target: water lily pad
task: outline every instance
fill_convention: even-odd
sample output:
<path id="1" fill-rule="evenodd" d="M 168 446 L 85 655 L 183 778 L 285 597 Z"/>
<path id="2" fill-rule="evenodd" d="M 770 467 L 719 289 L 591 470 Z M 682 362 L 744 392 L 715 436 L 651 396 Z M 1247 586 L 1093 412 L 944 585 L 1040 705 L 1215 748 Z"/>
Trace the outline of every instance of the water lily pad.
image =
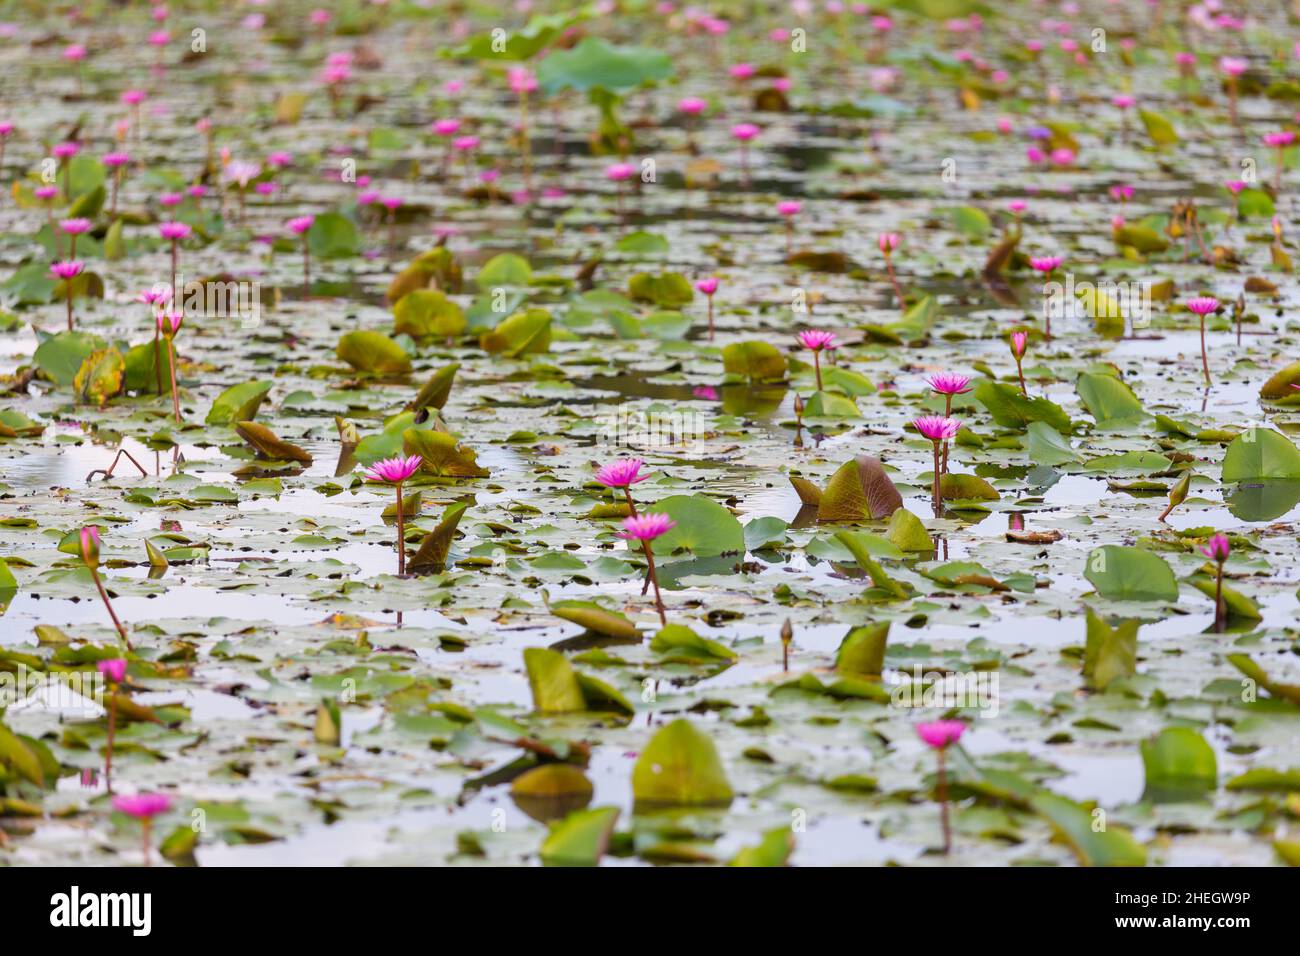
<path id="1" fill-rule="evenodd" d="M 1199 732 L 1187 727 L 1168 727 L 1152 738 L 1142 741 L 1140 748 L 1145 772 L 1145 785 L 1144 798 L 1160 803 L 1177 802 L 1197 799 L 1217 788 L 1217 764 L 1214 751 Z"/>
<path id="2" fill-rule="evenodd" d="M 1178 597 L 1178 585 L 1168 564 L 1158 554 L 1135 547 L 1105 545 L 1090 552 L 1085 562 L 1084 575 L 1102 597 L 1118 600 L 1137 601 L 1176 601 Z"/>
<path id="3" fill-rule="evenodd" d="M 726 806 L 732 802 L 733 793 L 713 740 L 687 720 L 679 719 L 665 726 L 654 735 L 639 756 L 632 771 L 632 789 L 638 812 L 657 807 L 684 806 Z"/>

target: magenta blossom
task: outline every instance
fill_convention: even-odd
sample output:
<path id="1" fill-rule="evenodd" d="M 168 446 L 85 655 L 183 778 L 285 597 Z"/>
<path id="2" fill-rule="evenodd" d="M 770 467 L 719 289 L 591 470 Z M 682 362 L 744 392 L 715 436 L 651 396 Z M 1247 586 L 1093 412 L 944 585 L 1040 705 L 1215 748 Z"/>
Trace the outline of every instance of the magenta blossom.
<path id="1" fill-rule="evenodd" d="M 956 720 L 940 720 L 932 722 L 918 724 L 916 729 L 919 736 L 925 744 L 935 749 L 944 749 L 959 741 L 966 729 L 966 724 Z"/>
<path id="2" fill-rule="evenodd" d="M 1013 332 L 1010 338 L 1012 353 L 1018 359 L 1024 356 L 1027 344 L 1027 333 L 1022 331 Z"/>
<path id="3" fill-rule="evenodd" d="M 611 488 L 625 488 L 648 479 L 649 474 L 639 474 L 640 470 L 645 464 L 643 460 L 638 458 L 626 458 L 612 462 L 601 467 L 597 473 L 595 480 L 601 484 Z"/>
<path id="4" fill-rule="evenodd" d="M 888 256 L 899 246 L 901 239 L 899 234 L 891 232 L 879 234 L 878 243 L 881 252 Z"/>
<path id="5" fill-rule="evenodd" d="M 617 532 L 616 536 L 627 540 L 650 541 L 664 534 L 676 526 L 676 522 L 666 514 L 650 512 L 625 518 L 623 522 L 623 531 Z"/>
<path id="6" fill-rule="evenodd" d="M 80 554 L 86 565 L 97 566 L 99 561 L 100 547 L 100 534 L 98 526 L 82 526 L 79 532 L 79 544 Z"/>
<path id="7" fill-rule="evenodd" d="M 53 275 L 61 280 L 66 281 L 70 280 L 81 274 L 84 268 L 84 262 L 73 260 L 56 261 L 51 265 L 50 270 Z"/>
<path id="8" fill-rule="evenodd" d="M 156 321 L 158 330 L 164 335 L 170 337 L 174 337 L 178 332 L 183 323 L 184 315 L 182 311 L 172 311 L 168 313 L 160 312 L 157 316 Z"/>
<path id="9" fill-rule="evenodd" d="M 1219 563 L 1226 561 L 1230 553 L 1230 543 L 1228 538 L 1221 533 L 1217 533 L 1209 538 L 1205 547 L 1200 548 L 1201 553 L 1212 560 Z"/>
<path id="10" fill-rule="evenodd" d="M 954 419 L 942 416 L 924 416 L 912 421 L 915 428 L 925 437 L 931 441 L 937 443 L 949 440 L 955 437 L 961 427 L 961 423 Z"/>
<path id="11" fill-rule="evenodd" d="M 124 679 L 127 667 L 127 661 L 122 658 L 112 658 L 98 661 L 97 666 L 98 671 L 106 678 L 115 683 L 121 683 Z"/>
<path id="12" fill-rule="evenodd" d="M 816 352 L 826 349 L 834 350 L 837 346 L 835 334 L 820 330 L 806 330 L 798 333 L 798 340 L 804 347 Z"/>
<path id="13" fill-rule="evenodd" d="M 792 217 L 798 215 L 802 209 L 800 201 L 790 200 L 779 201 L 776 208 L 779 214 L 785 217 Z"/>
<path id="14" fill-rule="evenodd" d="M 148 820 L 160 814 L 167 812 L 172 806 L 172 801 L 169 796 L 162 794 L 137 794 L 129 796 L 120 795 L 113 797 L 112 804 L 115 810 L 141 820 Z"/>
<path id="15" fill-rule="evenodd" d="M 1031 257 L 1030 264 L 1034 270 L 1045 274 L 1050 273 L 1059 267 L 1063 261 L 1063 258 L 1059 256 L 1047 256 L 1043 257 Z"/>
<path id="16" fill-rule="evenodd" d="M 396 457 L 379 461 L 370 467 L 365 473 L 365 478 L 371 481 L 391 483 L 398 483 L 403 482 L 412 476 L 420 467 L 422 463 L 422 457 L 418 455 L 407 457 Z"/>
<path id="17" fill-rule="evenodd" d="M 606 178 L 612 181 L 619 182 L 629 179 L 634 175 L 636 168 L 632 163 L 621 163 L 610 164 L 606 167 L 605 172 Z"/>
<path id="18" fill-rule="evenodd" d="M 127 152 L 111 152 L 104 155 L 101 160 L 104 165 L 112 170 L 130 164 L 131 158 Z"/>
<path id="19" fill-rule="evenodd" d="M 453 118 L 443 118 L 435 121 L 430 128 L 433 133 L 441 137 L 451 136 L 460 130 L 460 120 Z"/>
<path id="20" fill-rule="evenodd" d="M 179 241 L 190 237 L 193 231 L 191 226 L 185 223 L 176 221 L 167 221 L 159 224 L 159 233 L 162 238 L 174 241 Z"/>
<path id="21" fill-rule="evenodd" d="M 706 296 L 711 296 L 715 294 L 719 286 L 719 280 L 715 277 L 707 277 L 696 282 L 696 289 Z"/>
<path id="22" fill-rule="evenodd" d="M 731 131 L 732 137 L 742 142 L 747 142 L 757 137 L 761 131 L 760 127 L 752 123 L 741 123 L 732 126 Z"/>
<path id="23" fill-rule="evenodd" d="M 703 112 L 707 107 L 707 101 L 698 97 L 687 97 L 682 99 L 678 103 L 678 110 L 689 115 L 697 115 Z"/>
<path id="24" fill-rule="evenodd" d="M 966 393 L 971 390 L 970 383 L 970 377 L 957 373 L 943 372 L 934 375 L 925 381 L 937 393 L 949 396 Z"/>
<path id="25" fill-rule="evenodd" d="M 305 215 L 290 219 L 286 224 L 289 231 L 296 235 L 301 235 L 309 231 L 314 223 L 314 215 Z"/>
<path id="26" fill-rule="evenodd" d="M 1188 310 L 1200 316 L 1204 316 L 1214 312 L 1218 309 L 1220 303 L 1215 297 L 1199 297 L 1187 300 L 1186 304 Z"/>
<path id="27" fill-rule="evenodd" d="M 65 234 L 72 235 L 80 235 L 88 232 L 91 228 L 92 224 L 90 220 L 85 218 L 71 218 L 60 222 L 60 227 Z"/>

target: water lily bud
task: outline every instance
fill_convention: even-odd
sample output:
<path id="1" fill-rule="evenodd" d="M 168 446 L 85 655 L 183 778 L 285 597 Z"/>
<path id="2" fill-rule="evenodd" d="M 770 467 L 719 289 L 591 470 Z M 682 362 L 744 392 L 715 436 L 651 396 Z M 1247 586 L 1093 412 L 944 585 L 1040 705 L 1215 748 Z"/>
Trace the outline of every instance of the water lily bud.
<path id="1" fill-rule="evenodd" d="M 79 539 L 80 552 L 82 559 L 88 567 L 97 567 L 99 563 L 100 551 L 100 540 L 99 529 L 95 526 L 85 526 L 80 531 Z"/>

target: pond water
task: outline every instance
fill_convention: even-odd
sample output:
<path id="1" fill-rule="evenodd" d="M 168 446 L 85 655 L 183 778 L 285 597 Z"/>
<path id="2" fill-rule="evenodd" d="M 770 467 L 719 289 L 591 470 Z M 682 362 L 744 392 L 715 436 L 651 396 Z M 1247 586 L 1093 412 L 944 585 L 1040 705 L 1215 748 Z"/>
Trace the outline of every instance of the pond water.
<path id="1" fill-rule="evenodd" d="M 114 737 L 113 790 L 169 794 L 154 857 L 174 865 L 708 865 L 737 859 L 799 865 L 1261 865 L 1297 859 L 1300 516 L 1300 334 L 1292 240 L 1300 149 L 1286 148 L 1280 189 L 1262 135 L 1298 125 L 1270 84 L 1299 83 L 1278 10 L 1249 10 L 1243 31 L 1182 31 L 1170 12 L 1116 26 L 1109 51 L 1069 57 L 1059 47 L 1112 5 L 1086 2 L 1049 24 L 1036 3 L 999 7 L 977 31 L 897 12 L 885 43 L 865 16 L 807 13 L 827 59 L 790 48 L 786 13 L 733 19 L 722 38 L 687 9 L 566 19 L 524 64 L 541 82 L 522 109 L 483 19 L 424 5 L 340 7 L 327 30 L 309 29 L 293 5 L 204 14 L 242 42 L 221 57 L 118 41 L 150 32 L 147 9 L 113 10 L 94 22 L 26 18 L 0 39 L 0 64 L 28 93 L 0 112 L 16 128 L 0 156 L 0 675 L 90 673 L 99 659 L 126 656 L 130 702 Z M 137 823 L 112 808 L 104 767 L 106 710 L 47 688 L 0 704 L 3 721 L 44 769 L 38 782 L 0 758 L 0 792 L 37 809 L 0 815 L 0 863 L 130 865 L 143 862 Z M 172 279 L 163 220 L 190 227 L 177 252 L 184 277 L 247 283 L 256 314 L 189 313 L 176 336 L 177 392 L 155 380 L 152 315 L 136 294 Z M 648 588 L 645 554 L 618 537 L 625 494 L 594 481 L 599 467 L 627 455 L 644 459 L 634 505 L 679 522 L 653 549 L 658 587 Z M 394 487 L 364 476 L 379 459 L 420 452 L 404 553 L 443 556 L 398 575 Z M 929 381 L 943 371 L 971 379 L 953 401 L 944 502 L 933 501 L 933 447 L 911 422 L 946 410 Z M 1051 304 L 1048 279 L 1146 290 L 1118 326 L 1087 301 Z M 945 854 L 934 756 L 916 726 L 943 718 L 964 722 L 946 766 L 954 833 Z M 924 673 L 979 683 L 985 697 L 905 707 L 893 692 Z M 71 334 L 65 292 L 44 270 L 68 251 L 63 221 L 85 217 Z M 1217 67 L 1222 55 L 1247 56 L 1235 129 Z M 100 528 L 97 575 L 131 646 L 116 631 L 74 532 Z M 54 199 L 36 194 L 51 144 L 76 140 L 77 157 L 56 170 Z M 889 623 L 884 653 L 864 672 L 857 628 Z M 605 808 L 619 811 L 594 852 L 573 835 Z M 664 763 L 686 780 L 674 801 L 646 799 Z M 479 138 L 449 163 L 440 118 Z M 1197 59 L 1187 97 L 1172 62 L 1191 36 Z M 1059 838 L 1102 810 L 1111 833 Z M 112 208 L 111 151 L 131 153 Z M 230 177 L 240 161 L 259 164 L 244 197 Z M 1204 337 L 1186 303 L 1214 295 Z M 1223 532 L 1231 553 L 1220 567 L 1200 550 Z M 832 332 L 836 347 L 813 354 L 796 336 Z M 1230 193 L 1240 152 L 1261 174 Z M 59 51 L 87 40 L 91 54 L 74 70 Z M 588 87 L 617 95 L 603 122 Z M 514 11 L 497 19 L 520 38 L 528 20 Z M 1187 234 L 1190 196 L 1206 250 Z M 683 118 L 682 98 L 701 97 L 703 115 Z M 541 809 L 528 788 L 562 787 Z M 139 113 L 120 100 L 134 86 L 145 94 Z M 285 223 L 312 215 L 303 241 Z M 1063 258 L 1046 278 L 1030 260 Z M 887 266 L 879 239 L 901 236 Z M 1216 617 L 1216 574 L 1230 593 Z"/>

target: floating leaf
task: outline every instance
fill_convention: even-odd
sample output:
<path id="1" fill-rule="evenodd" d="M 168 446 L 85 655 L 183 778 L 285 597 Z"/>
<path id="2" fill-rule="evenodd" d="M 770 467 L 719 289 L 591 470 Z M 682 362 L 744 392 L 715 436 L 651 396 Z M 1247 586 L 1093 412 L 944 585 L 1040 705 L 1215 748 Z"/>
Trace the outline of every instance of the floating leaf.
<path id="1" fill-rule="evenodd" d="M 712 739 L 685 719 L 679 719 L 660 729 L 641 752 L 633 768 L 632 779 L 633 795 L 638 808 L 661 806 L 727 806 L 732 802 L 733 793 Z"/>
<path id="2" fill-rule="evenodd" d="M 785 356 L 770 343 L 759 341 L 746 342 L 732 343 L 724 347 L 722 353 L 724 369 L 726 373 L 743 377 L 751 381 L 777 381 L 786 378 L 787 362 Z"/>
<path id="3" fill-rule="evenodd" d="M 542 844 L 540 855 L 544 864 L 550 866 L 596 866 L 608 848 L 609 841 L 620 812 L 617 807 L 599 807 L 588 810 L 575 811 L 555 826 Z"/>
<path id="4" fill-rule="evenodd" d="M 1300 452 L 1290 440 L 1278 432 L 1257 427 L 1248 429 L 1232 441 L 1225 452 L 1222 468 L 1222 482 L 1227 483 L 1268 479 L 1300 479 Z"/>
<path id="5" fill-rule="evenodd" d="M 207 424 L 224 425 L 245 421 L 252 421 L 260 407 L 268 395 L 273 383 L 269 380 L 242 383 L 225 389 L 214 401 L 205 419 Z"/>
<path id="6" fill-rule="evenodd" d="M 1043 792 L 1031 798 L 1030 804 L 1033 810 L 1050 822 L 1059 836 L 1072 850 L 1083 866 L 1146 866 L 1146 851 L 1125 829 L 1112 825 L 1099 829 L 1093 826 L 1094 816 L 1089 810 L 1062 796 Z"/>
<path id="7" fill-rule="evenodd" d="M 1072 430 L 1072 423 L 1067 413 L 1058 405 L 1042 397 L 1029 398 L 1024 397 L 1017 386 L 985 380 L 979 383 L 973 391 L 973 397 L 984 406 L 997 424 L 1006 428 L 1023 429 L 1036 420 L 1044 422 L 1062 434 L 1069 434 Z"/>
<path id="8" fill-rule="evenodd" d="M 437 526 L 428 532 L 422 540 L 417 550 L 408 562 L 408 567 L 413 571 L 431 568 L 440 568 L 444 566 L 459 523 L 470 504 L 464 502 L 458 502 L 448 506 Z"/>
<path id="9" fill-rule="evenodd" d="M 745 547 L 744 530 L 735 515 L 704 494 L 671 496 L 660 500 L 647 510 L 666 514 L 677 522 L 676 526 L 655 540 L 653 547 L 656 555 L 666 558 L 681 549 L 698 558 L 727 554 L 743 554 Z"/>
<path id="10" fill-rule="evenodd" d="M 463 444 L 452 434 L 428 429 L 409 428 L 402 432 L 403 453 L 407 456 L 418 455 L 422 458 L 420 472 L 445 477 L 468 477 L 473 478 L 488 477 L 489 471 L 477 464 L 477 453 L 471 448 Z"/>
<path id="11" fill-rule="evenodd" d="M 820 498 L 817 518 L 819 522 L 853 522 L 886 519 L 903 506 L 902 498 L 878 458 L 866 455 L 862 455 L 842 465 L 832 476 Z"/>
<path id="12" fill-rule="evenodd" d="M 1076 386 L 1080 399 L 1100 428 L 1114 428 L 1130 426 L 1149 417 L 1147 413 L 1130 388 L 1115 376 L 1084 373 L 1077 379 Z"/>
<path id="13" fill-rule="evenodd" d="M 403 296 L 394 308 L 394 333 L 407 334 L 414 338 L 441 337 L 453 337 L 467 330 L 467 323 L 462 309 L 442 292 L 436 290 L 420 289 Z"/>
<path id="14" fill-rule="evenodd" d="M 559 713 L 585 710 L 586 704 L 576 674 L 566 657 L 562 653 L 547 648 L 531 647 L 524 650 L 523 657 L 533 698 L 534 709 L 540 713 Z"/>
<path id="15" fill-rule="evenodd" d="M 343 334 L 337 347 L 337 357 L 359 371 L 375 374 L 403 374 L 411 371 L 411 359 L 399 344 L 383 333 L 372 330 L 357 330 Z"/>
<path id="16" fill-rule="evenodd" d="M 1158 555 L 1140 548 L 1112 545 L 1105 545 L 1090 552 L 1085 563 L 1085 576 L 1102 597 L 1118 600 L 1149 601 L 1176 601 L 1178 597 L 1178 585 L 1168 564 Z"/>
<path id="17" fill-rule="evenodd" d="M 501 352 L 513 358 L 532 353 L 548 352 L 552 339 L 551 325 L 552 321 L 550 313 L 544 309 L 532 308 L 511 315 L 489 332 L 480 337 L 480 346 L 487 352 Z"/>
<path id="18" fill-rule="evenodd" d="M 1113 628 L 1090 608 L 1086 606 L 1086 642 L 1083 674 L 1090 688 L 1104 692 L 1114 680 L 1136 675 L 1137 637 L 1140 621 L 1136 619 L 1124 619 Z"/>
<path id="19" fill-rule="evenodd" d="M 1168 727 L 1154 737 L 1141 741 L 1141 752 L 1145 773 L 1145 785 L 1144 798 L 1158 803 L 1179 802 L 1197 799 L 1217 788 L 1217 764 L 1214 751 L 1199 732 L 1187 727 Z"/>
<path id="20" fill-rule="evenodd" d="M 882 671 L 890 627 L 889 620 L 852 628 L 840 643 L 836 657 L 836 670 L 853 675 L 879 677 Z"/>

